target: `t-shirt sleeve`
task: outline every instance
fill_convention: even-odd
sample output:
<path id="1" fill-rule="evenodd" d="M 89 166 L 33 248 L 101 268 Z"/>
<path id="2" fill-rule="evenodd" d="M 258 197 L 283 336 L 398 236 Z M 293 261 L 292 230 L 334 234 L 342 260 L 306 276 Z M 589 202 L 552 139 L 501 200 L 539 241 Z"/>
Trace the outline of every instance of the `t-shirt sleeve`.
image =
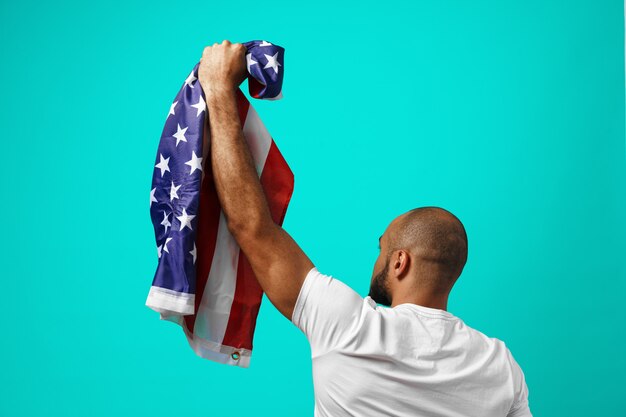
<path id="1" fill-rule="evenodd" d="M 529 407 L 528 396 L 528 389 L 523 371 L 512 355 L 509 350 L 509 360 L 511 364 L 511 368 L 513 373 L 514 389 L 514 401 L 506 417 L 532 417 Z"/>
<path id="2" fill-rule="evenodd" d="M 310 343 L 312 356 L 317 356 L 327 352 L 339 346 L 349 338 L 356 328 L 360 319 L 363 309 L 363 298 L 343 282 L 331 276 L 320 273 L 314 266 L 306 276 L 296 302 L 291 320 L 306 336 Z"/>

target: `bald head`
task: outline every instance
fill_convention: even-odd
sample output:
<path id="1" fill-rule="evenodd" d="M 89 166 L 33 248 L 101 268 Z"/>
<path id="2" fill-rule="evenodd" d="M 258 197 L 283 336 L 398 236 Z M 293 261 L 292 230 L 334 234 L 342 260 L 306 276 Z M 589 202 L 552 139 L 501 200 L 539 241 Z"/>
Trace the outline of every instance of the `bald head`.
<path id="1" fill-rule="evenodd" d="M 402 249 L 409 251 L 421 265 L 434 272 L 420 277 L 420 285 L 426 285 L 437 291 L 449 291 L 461 272 L 466 262 L 468 251 L 467 236 L 463 225 L 458 218 L 448 211 L 440 207 L 428 206 L 413 209 L 396 218 L 390 225 L 387 231 L 388 255 L 395 250 Z"/>

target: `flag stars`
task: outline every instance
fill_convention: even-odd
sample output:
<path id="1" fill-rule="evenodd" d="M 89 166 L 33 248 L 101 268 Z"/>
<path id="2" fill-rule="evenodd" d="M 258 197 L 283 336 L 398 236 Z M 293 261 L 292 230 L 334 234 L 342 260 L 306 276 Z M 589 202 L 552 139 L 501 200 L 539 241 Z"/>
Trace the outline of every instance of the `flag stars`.
<path id="1" fill-rule="evenodd" d="M 157 248 L 157 252 L 158 258 L 161 258 L 162 252 L 162 245 L 158 245 Z"/>
<path id="2" fill-rule="evenodd" d="M 278 66 L 282 66 L 281 65 L 277 60 L 277 56 L 280 52 L 275 52 L 277 53 L 272 56 L 265 54 L 264 55 L 268 61 L 264 68 L 265 69 L 270 68 L 274 69 L 274 70 L 277 75 L 278 71 Z"/>
<path id="3" fill-rule="evenodd" d="M 195 87 L 191 84 L 197 79 L 194 74 L 193 69 L 185 81 L 185 84 L 192 88 L 194 88 Z"/>
<path id="4" fill-rule="evenodd" d="M 182 184 L 175 186 L 174 181 L 172 181 L 170 191 L 170 201 L 173 201 L 174 198 L 179 198 L 178 194 L 177 193 L 178 189 L 180 188 Z"/>
<path id="5" fill-rule="evenodd" d="M 167 234 L 167 228 L 170 227 L 171 227 L 171 223 L 170 223 L 168 218 L 169 216 L 164 210 L 163 212 L 164 218 L 160 224 L 164 226 L 165 227 L 165 231 Z"/>
<path id="6" fill-rule="evenodd" d="M 169 252 L 169 251 L 167 247 L 167 245 L 172 238 L 171 237 L 167 237 L 165 243 L 163 245 L 163 251 L 167 252 L 168 254 Z"/>
<path id="7" fill-rule="evenodd" d="M 156 188 L 156 187 L 152 189 L 150 193 L 150 208 L 153 202 L 158 202 L 158 201 L 155 196 Z"/>
<path id="8" fill-rule="evenodd" d="M 192 151 L 192 159 L 186 162 L 185 164 L 190 166 L 191 167 L 190 176 L 197 169 L 201 171 L 202 173 L 202 157 L 198 158 L 194 151 Z"/>
<path id="9" fill-rule="evenodd" d="M 193 259 L 193 263 L 195 264 L 196 259 L 197 255 L 197 251 L 196 246 L 194 241 L 193 251 L 192 249 L 189 253 L 192 255 Z"/>
<path id="10" fill-rule="evenodd" d="M 180 221 L 180 231 L 182 231 L 185 227 L 189 227 L 191 231 L 192 230 L 193 230 L 191 226 L 191 220 L 197 216 L 193 215 L 190 215 L 186 213 L 186 209 L 184 208 L 183 207 L 183 212 L 181 216 L 177 216 L 176 218 Z"/>
<path id="11" fill-rule="evenodd" d="M 176 144 L 177 147 L 181 140 L 182 141 L 187 142 L 187 140 L 185 136 L 186 130 L 187 132 L 188 126 L 183 129 L 181 128 L 180 124 L 177 123 L 177 132 L 172 136 L 177 139 Z"/>
<path id="12" fill-rule="evenodd" d="M 171 105 L 168 115 L 169 118 L 169 115 L 175 115 L 175 108 L 178 102 L 179 101 L 174 101 Z"/>
<path id="13" fill-rule="evenodd" d="M 161 177 L 163 177 L 165 171 L 170 171 L 169 166 L 169 161 L 170 157 L 169 157 L 165 159 L 162 154 L 158 154 L 160 155 L 160 161 L 159 163 L 155 165 L 155 167 L 160 169 L 161 171 Z"/>
<path id="14" fill-rule="evenodd" d="M 199 102 L 190 106 L 193 107 L 197 109 L 197 117 L 200 116 L 201 113 L 206 110 L 206 104 L 205 100 L 201 97 L 199 97 Z"/>
<path id="15" fill-rule="evenodd" d="M 246 56 L 248 73 L 249 72 L 251 72 L 251 66 L 259 63 L 253 59 L 251 53 L 248 53 Z"/>

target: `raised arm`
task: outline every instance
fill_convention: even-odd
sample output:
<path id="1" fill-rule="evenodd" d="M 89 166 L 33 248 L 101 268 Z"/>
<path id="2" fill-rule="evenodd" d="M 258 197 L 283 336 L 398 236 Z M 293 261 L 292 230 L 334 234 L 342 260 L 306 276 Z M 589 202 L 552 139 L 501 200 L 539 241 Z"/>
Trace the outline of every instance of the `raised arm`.
<path id="1" fill-rule="evenodd" d="M 225 40 L 220 44 L 216 43 L 204 49 L 198 73 L 199 81 L 205 94 L 208 109 L 211 144 L 210 155 L 217 193 L 229 229 L 247 258 L 261 287 L 275 307 L 286 317 L 291 320 L 294 306 L 304 279 L 314 265 L 288 233 L 273 221 L 255 166 L 243 134 L 236 101 L 236 90 L 247 75 L 244 45 Z"/>

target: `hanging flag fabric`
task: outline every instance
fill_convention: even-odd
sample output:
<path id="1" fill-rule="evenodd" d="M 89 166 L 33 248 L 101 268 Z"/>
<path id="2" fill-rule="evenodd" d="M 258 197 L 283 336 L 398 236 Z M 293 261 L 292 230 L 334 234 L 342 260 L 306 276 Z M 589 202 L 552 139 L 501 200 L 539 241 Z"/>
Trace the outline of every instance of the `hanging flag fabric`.
<path id="1" fill-rule="evenodd" d="M 209 152 L 210 134 L 205 96 L 198 80 L 198 62 L 186 79 L 171 105 L 158 146 L 150 196 L 150 214 L 155 233 L 158 264 L 145 305 L 160 313 L 160 319 L 174 322 L 181 326 L 191 347 L 198 356 L 218 362 L 247 368 L 251 359 L 253 335 L 263 293 L 244 254 L 227 228 L 215 188 Z M 293 191 L 293 174 L 258 115 L 241 90 L 237 89 L 237 104 L 243 132 L 253 158 L 274 222 L 281 226 Z M 282 98 L 283 65 L 284 49 L 267 41 L 245 41 L 249 92 L 253 98 L 275 100 Z"/>

